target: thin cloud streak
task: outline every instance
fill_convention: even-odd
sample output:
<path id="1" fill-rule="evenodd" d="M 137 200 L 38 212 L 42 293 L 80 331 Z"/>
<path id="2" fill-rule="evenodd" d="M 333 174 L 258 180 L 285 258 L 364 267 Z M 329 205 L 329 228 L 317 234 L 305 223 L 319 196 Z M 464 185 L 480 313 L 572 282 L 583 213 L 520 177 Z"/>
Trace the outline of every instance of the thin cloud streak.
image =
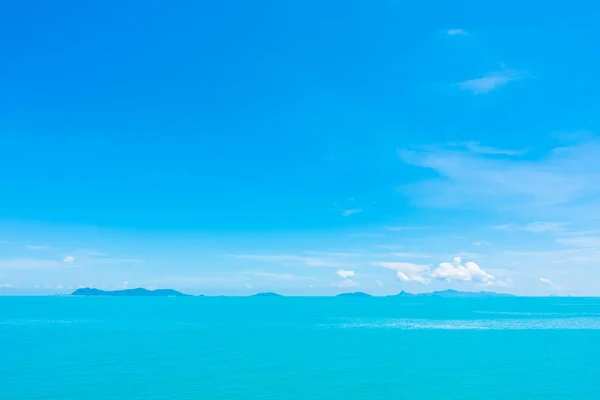
<path id="1" fill-rule="evenodd" d="M 511 82 L 521 78 L 521 75 L 515 71 L 509 70 L 507 71 L 492 72 L 480 78 L 472 79 L 457 83 L 456 86 L 462 90 L 471 92 L 474 94 L 485 94 L 505 86 Z"/>

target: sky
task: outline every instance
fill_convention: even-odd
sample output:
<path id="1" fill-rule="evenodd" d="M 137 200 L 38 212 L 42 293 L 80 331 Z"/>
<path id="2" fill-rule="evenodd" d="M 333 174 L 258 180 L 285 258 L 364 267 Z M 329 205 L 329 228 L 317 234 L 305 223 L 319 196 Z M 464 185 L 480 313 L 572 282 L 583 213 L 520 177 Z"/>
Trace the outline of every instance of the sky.
<path id="1" fill-rule="evenodd" d="M 379 295 L 449 289 L 508 292 L 523 295 L 600 295 L 600 92 L 597 17 L 600 7 L 593 2 L 555 3 L 533 1 L 477 2 L 312 1 L 294 2 L 101 1 L 22 2 L 9 0 L 0 4 L 0 294 L 54 294 L 88 286 L 109 289 L 138 287 L 173 288 L 189 293 L 245 295 L 268 290 L 291 295 L 329 295 L 353 290 Z"/>

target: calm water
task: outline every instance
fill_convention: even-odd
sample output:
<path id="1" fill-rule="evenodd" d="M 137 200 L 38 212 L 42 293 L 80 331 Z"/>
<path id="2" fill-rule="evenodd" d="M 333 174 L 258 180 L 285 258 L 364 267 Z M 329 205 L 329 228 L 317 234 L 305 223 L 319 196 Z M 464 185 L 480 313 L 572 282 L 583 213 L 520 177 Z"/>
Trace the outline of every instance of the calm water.
<path id="1" fill-rule="evenodd" d="M 274 399 L 459 399 L 464 400 L 547 399 L 600 399 L 600 299 L 569 298 L 518 299 L 254 298 L 122 298 L 0 297 L 0 399 L 18 400 L 29 399 Z"/>

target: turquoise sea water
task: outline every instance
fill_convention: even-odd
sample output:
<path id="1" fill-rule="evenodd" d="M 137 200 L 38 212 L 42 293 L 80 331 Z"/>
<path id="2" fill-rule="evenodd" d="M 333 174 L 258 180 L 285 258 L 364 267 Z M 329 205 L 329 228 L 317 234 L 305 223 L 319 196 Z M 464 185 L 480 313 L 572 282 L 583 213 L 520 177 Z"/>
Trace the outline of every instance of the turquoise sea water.
<path id="1" fill-rule="evenodd" d="M 53 399 L 266 399 L 390 399 L 533 400 L 600 399 L 600 299 L 564 298 L 439 299 L 430 298 L 142 298 L 0 297 L 0 400 Z"/>

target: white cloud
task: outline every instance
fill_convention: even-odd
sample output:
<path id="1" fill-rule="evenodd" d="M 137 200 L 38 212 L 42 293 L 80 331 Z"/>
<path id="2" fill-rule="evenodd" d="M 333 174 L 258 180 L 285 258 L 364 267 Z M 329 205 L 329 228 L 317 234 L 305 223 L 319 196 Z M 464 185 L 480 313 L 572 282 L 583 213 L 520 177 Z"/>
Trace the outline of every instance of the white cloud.
<path id="1" fill-rule="evenodd" d="M 313 267 L 341 267 L 346 264 L 337 261 L 328 259 L 293 255 L 243 255 L 232 255 L 232 257 L 267 262 L 272 262 L 284 264 L 302 264 Z"/>
<path id="2" fill-rule="evenodd" d="M 467 80 L 456 84 L 460 89 L 471 92 L 475 94 L 482 94 L 487 93 L 504 86 L 513 81 L 520 78 L 522 76 L 515 71 L 502 71 L 490 73 L 480 78 Z"/>
<path id="3" fill-rule="evenodd" d="M 12 288 L 13 286 L 14 285 L 8 284 L 0 284 L 0 288 Z"/>
<path id="4" fill-rule="evenodd" d="M 75 258 L 72 256 L 69 256 L 65 257 L 63 261 L 67 263 L 71 263 L 75 261 Z"/>
<path id="5" fill-rule="evenodd" d="M 487 241 L 476 241 L 472 243 L 475 246 L 487 246 L 491 245 L 491 243 Z"/>
<path id="6" fill-rule="evenodd" d="M 467 31 L 466 31 L 462 29 L 451 29 L 447 31 L 447 34 L 451 36 L 460 36 L 460 35 L 464 36 L 468 35 Z"/>
<path id="7" fill-rule="evenodd" d="M 443 280 L 451 282 L 456 281 L 468 281 L 485 285 L 498 283 L 498 281 L 493 275 L 481 269 L 477 264 L 472 261 L 462 264 L 460 257 L 455 257 L 451 263 L 447 262 L 440 263 L 433 271 L 429 265 L 423 265 L 401 262 L 380 262 L 372 263 L 373 266 L 381 267 L 395 271 L 397 278 L 405 282 L 412 282 L 427 283 L 432 279 L 439 280 Z"/>
<path id="8" fill-rule="evenodd" d="M 252 285 L 251 285 L 247 283 L 246 282 L 245 287 L 248 289 L 252 289 Z"/>
<path id="9" fill-rule="evenodd" d="M 355 275 L 354 271 L 349 270 L 339 269 L 336 273 L 338 276 L 344 279 L 352 277 L 356 276 Z"/>
<path id="10" fill-rule="evenodd" d="M 24 246 L 28 249 L 35 250 L 47 250 L 51 248 L 49 246 L 39 245 L 26 245 Z"/>
<path id="11" fill-rule="evenodd" d="M 481 269 L 475 262 L 466 262 L 463 266 L 460 257 L 455 257 L 451 263 L 445 262 L 440 263 L 431 273 L 431 277 L 438 280 L 455 281 L 472 281 L 478 283 L 488 284 L 494 281 L 495 277 Z"/>
<path id="12" fill-rule="evenodd" d="M 408 275 L 401 271 L 397 271 L 397 278 L 405 282 L 409 282 L 412 281 L 422 283 L 427 283 L 427 279 L 424 277 L 418 274 L 412 274 Z"/>
<path id="13" fill-rule="evenodd" d="M 381 288 L 385 286 L 384 285 L 380 280 L 376 280 L 375 282 L 377 286 Z"/>
<path id="14" fill-rule="evenodd" d="M 362 209 L 343 209 L 345 210 L 341 210 L 342 214 L 342 216 L 346 217 L 359 213 L 363 211 Z"/>
<path id="15" fill-rule="evenodd" d="M 339 288 L 349 288 L 358 287 L 359 285 L 358 283 L 352 280 L 347 279 L 342 281 L 332 283 L 331 286 Z"/>

